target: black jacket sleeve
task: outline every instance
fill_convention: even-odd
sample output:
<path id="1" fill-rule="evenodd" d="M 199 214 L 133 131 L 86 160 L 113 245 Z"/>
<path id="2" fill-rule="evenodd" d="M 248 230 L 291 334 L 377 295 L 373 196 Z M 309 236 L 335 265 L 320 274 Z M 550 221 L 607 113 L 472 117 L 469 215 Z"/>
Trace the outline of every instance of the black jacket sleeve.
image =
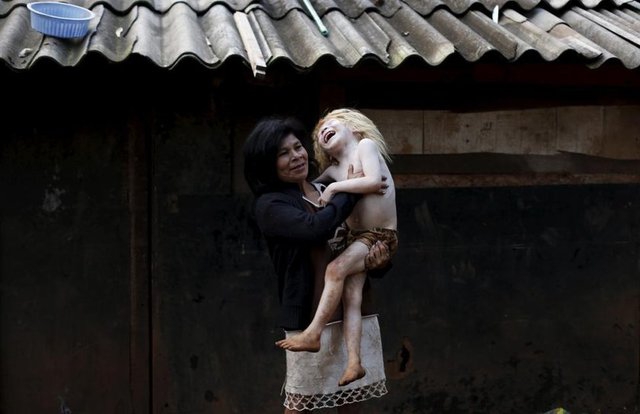
<path id="1" fill-rule="evenodd" d="M 301 204 L 303 199 L 297 200 L 292 196 L 281 193 L 268 193 L 259 197 L 256 203 L 256 218 L 258 225 L 265 236 L 286 238 L 293 242 L 322 242 L 331 238 L 337 227 L 348 217 L 360 196 L 347 193 L 337 193 L 325 207 L 315 212 L 310 212 Z"/>

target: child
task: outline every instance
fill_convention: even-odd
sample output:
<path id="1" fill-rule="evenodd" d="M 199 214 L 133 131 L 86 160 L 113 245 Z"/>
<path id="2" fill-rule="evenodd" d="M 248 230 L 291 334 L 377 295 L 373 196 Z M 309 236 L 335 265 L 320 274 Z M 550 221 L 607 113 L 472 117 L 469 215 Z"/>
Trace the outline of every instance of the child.
<path id="1" fill-rule="evenodd" d="M 326 168 L 317 181 L 328 179 L 335 181 L 326 187 L 319 200 L 319 205 L 325 205 L 335 193 L 344 192 L 364 194 L 346 221 L 349 228 L 346 249 L 327 266 L 325 284 L 316 313 L 310 325 L 301 333 L 275 343 L 285 350 L 317 352 L 320 348 L 320 338 L 322 330 L 342 300 L 344 309 L 344 333 L 348 356 L 347 366 L 338 384 L 342 386 L 364 377 L 366 373 L 360 362 L 361 316 L 362 289 L 366 279 L 364 259 L 370 248 L 376 241 L 381 240 L 387 244 L 391 256 L 397 249 L 397 221 L 394 183 L 385 160 L 390 161 L 386 145 L 382 136 L 375 124 L 361 112 L 351 109 L 338 109 L 331 112 L 318 122 L 313 133 L 314 147 L 321 169 Z M 386 176 L 387 189 L 383 195 L 378 192 L 381 176 Z M 349 168 L 362 173 L 358 178 L 347 179 Z"/>

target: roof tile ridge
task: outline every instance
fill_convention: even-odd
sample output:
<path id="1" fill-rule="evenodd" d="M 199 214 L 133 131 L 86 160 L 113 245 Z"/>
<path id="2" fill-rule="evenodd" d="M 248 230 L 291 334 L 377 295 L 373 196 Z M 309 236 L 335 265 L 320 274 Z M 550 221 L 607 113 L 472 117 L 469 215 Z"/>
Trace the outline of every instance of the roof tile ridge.
<path id="1" fill-rule="evenodd" d="M 480 10 L 480 11 L 492 13 L 497 6 L 500 10 L 510 8 L 525 11 L 533 10 L 541 4 L 544 0 L 516 0 L 494 1 L 472 0 L 468 0 L 468 4 L 464 7 L 452 7 L 451 4 L 448 4 L 448 0 L 436 0 L 439 3 L 433 2 L 434 6 L 420 13 L 414 9 L 414 10 L 424 17 L 428 17 L 432 15 L 436 12 L 443 9 L 458 17 L 464 16 L 470 12 Z"/>
<path id="2" fill-rule="evenodd" d="M 178 4 L 183 4 L 189 7 L 199 16 L 205 14 L 214 7 L 223 6 L 232 12 L 241 11 L 241 9 L 237 9 L 230 6 L 229 3 L 223 0 L 212 0 L 206 7 L 202 8 L 197 7 L 198 0 L 174 0 L 166 7 L 158 7 L 156 0 L 134 0 L 128 3 L 124 2 L 118 3 L 122 5 L 126 5 L 126 7 L 118 7 L 107 0 L 97 0 L 89 5 L 91 6 L 102 5 L 111 12 L 117 15 L 125 15 L 131 12 L 131 10 L 137 7 L 144 7 L 157 14 L 165 14 L 167 13 Z"/>

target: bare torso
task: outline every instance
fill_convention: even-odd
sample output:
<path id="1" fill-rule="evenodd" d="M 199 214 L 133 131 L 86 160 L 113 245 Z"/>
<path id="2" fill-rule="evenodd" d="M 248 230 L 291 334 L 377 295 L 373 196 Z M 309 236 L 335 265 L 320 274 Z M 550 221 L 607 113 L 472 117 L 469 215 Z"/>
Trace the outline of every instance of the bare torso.
<path id="1" fill-rule="evenodd" d="M 391 174 L 387 165 L 381 155 L 379 158 L 381 174 L 386 177 L 386 183 L 388 186 L 384 194 L 371 193 L 363 194 L 362 198 L 357 204 L 347 220 L 349 227 L 354 230 L 367 229 L 378 227 L 393 229 L 397 229 L 397 220 L 395 196 L 395 185 Z M 346 180 L 348 177 L 348 165 L 352 163 L 355 172 L 362 171 L 361 161 L 355 156 L 348 162 L 344 162 L 330 166 L 328 171 L 330 176 L 337 181 Z"/>

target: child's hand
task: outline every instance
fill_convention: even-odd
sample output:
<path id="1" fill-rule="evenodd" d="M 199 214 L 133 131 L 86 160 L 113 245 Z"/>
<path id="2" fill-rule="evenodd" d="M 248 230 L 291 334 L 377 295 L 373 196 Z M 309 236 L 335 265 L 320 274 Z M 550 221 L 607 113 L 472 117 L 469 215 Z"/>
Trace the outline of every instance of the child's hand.
<path id="1" fill-rule="evenodd" d="M 332 183 L 327 186 L 319 198 L 318 202 L 321 206 L 325 207 L 334 195 L 335 193 L 335 187 Z"/>

